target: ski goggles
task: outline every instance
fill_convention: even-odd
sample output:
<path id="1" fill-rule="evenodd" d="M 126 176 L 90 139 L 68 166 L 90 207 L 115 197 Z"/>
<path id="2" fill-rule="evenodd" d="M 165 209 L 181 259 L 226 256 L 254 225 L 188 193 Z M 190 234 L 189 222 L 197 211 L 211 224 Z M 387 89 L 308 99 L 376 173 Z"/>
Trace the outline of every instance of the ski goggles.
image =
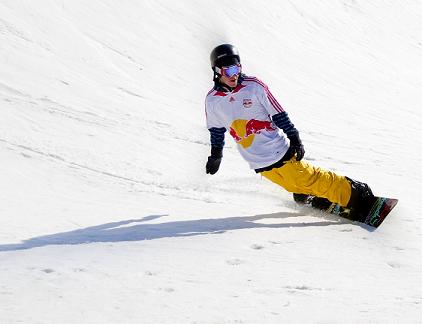
<path id="1" fill-rule="evenodd" d="M 234 77 L 232 76 L 240 74 L 241 70 L 241 65 L 239 64 L 235 64 L 237 65 L 233 65 L 226 67 L 219 68 L 217 67 L 215 68 L 217 73 L 221 75 L 225 76 L 229 78 Z"/>

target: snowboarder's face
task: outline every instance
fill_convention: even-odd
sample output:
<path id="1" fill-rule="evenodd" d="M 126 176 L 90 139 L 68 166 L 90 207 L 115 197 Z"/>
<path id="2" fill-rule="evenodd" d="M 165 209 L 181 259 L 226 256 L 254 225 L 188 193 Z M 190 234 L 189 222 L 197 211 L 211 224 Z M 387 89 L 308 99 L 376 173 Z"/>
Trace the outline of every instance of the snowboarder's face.
<path id="1" fill-rule="evenodd" d="M 230 77 L 223 75 L 220 78 L 220 82 L 230 87 L 231 88 L 235 88 L 237 86 L 238 82 L 239 74 L 237 74 Z"/>
<path id="2" fill-rule="evenodd" d="M 241 65 L 239 64 L 238 64 L 226 67 L 222 67 L 220 71 L 221 73 L 220 82 L 232 88 L 236 87 L 238 82 L 239 75 L 241 72 Z"/>

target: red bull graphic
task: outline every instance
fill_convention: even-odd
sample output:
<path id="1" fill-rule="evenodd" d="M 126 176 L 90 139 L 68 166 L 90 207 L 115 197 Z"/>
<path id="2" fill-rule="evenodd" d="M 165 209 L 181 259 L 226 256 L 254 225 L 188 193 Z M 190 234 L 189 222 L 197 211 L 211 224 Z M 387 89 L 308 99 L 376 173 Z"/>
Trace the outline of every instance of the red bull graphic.
<path id="1" fill-rule="evenodd" d="M 249 108 L 252 107 L 253 103 L 251 99 L 243 99 L 243 105 L 245 108 Z"/>
<path id="2" fill-rule="evenodd" d="M 259 133 L 263 130 L 272 131 L 276 130 L 273 128 L 270 121 L 261 121 L 253 119 L 252 119 L 248 121 L 246 125 L 246 137 L 247 137 L 253 134 L 261 134 Z"/>
<path id="3" fill-rule="evenodd" d="M 238 144 L 242 145 L 243 148 L 246 148 L 252 145 L 254 138 L 255 134 L 259 134 L 263 131 L 273 131 L 277 130 L 272 125 L 271 121 L 263 121 L 253 119 L 249 120 L 235 120 L 230 128 L 230 134 Z"/>
<path id="4" fill-rule="evenodd" d="M 242 139 L 242 137 L 238 136 L 237 132 L 231 127 L 230 128 L 230 134 L 234 139 L 236 142 L 240 142 Z"/>

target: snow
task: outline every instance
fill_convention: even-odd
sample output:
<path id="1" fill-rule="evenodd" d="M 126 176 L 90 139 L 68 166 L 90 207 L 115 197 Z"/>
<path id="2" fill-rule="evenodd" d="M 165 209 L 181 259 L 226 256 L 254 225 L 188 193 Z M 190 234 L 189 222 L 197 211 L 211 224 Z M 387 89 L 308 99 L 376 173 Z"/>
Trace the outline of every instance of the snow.
<path id="1" fill-rule="evenodd" d="M 128 1 L 0 0 L 0 323 L 399 323 L 422 323 L 422 213 L 419 206 L 422 176 L 422 115 L 420 111 L 422 80 L 422 4 L 416 1 L 265 1 L 265 5 L 254 1 Z M 309 162 L 371 184 L 375 194 L 397 198 L 401 201 L 378 230 L 295 205 L 290 194 L 252 172 L 239 155 L 232 140 L 227 136 L 222 167 L 216 175 L 205 175 L 205 164 L 210 148 L 203 107 L 204 98 L 212 84 L 208 56 L 213 47 L 227 41 L 239 47 L 245 72 L 265 80 L 301 133 Z"/>

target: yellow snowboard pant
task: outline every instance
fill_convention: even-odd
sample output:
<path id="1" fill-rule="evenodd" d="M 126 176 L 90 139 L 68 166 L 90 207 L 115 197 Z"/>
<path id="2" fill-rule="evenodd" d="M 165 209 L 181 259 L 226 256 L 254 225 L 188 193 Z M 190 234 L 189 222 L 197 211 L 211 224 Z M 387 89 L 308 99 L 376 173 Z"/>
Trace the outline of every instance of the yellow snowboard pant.
<path id="1" fill-rule="evenodd" d="M 326 198 L 332 202 L 338 203 L 342 206 L 346 206 L 350 200 L 351 194 L 351 186 L 348 180 L 343 176 L 338 175 L 331 171 L 328 171 L 311 165 L 304 160 L 296 161 L 295 155 L 291 160 L 287 161 L 283 166 L 267 171 L 261 172 L 262 176 L 281 186 L 289 192 L 312 195 L 319 197 Z"/>

